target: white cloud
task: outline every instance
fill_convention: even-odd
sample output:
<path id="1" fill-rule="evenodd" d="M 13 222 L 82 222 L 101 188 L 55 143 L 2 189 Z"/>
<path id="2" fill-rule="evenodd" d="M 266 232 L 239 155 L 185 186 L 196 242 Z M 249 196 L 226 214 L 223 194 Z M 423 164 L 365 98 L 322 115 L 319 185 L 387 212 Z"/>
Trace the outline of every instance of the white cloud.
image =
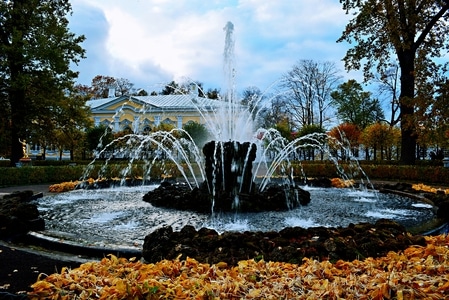
<path id="1" fill-rule="evenodd" d="M 212 1 L 194 0 L 72 0 L 74 31 L 79 34 L 84 33 L 88 39 L 84 46 L 87 47 L 89 64 L 80 64 L 80 79 L 95 73 L 89 80 L 97 74 L 128 78 L 138 86 L 144 88 L 153 84 L 187 77 L 204 83 L 206 88 L 222 88 L 222 58 L 224 43 L 224 35 L 223 28 L 227 21 L 233 22 L 235 26 L 237 84 L 240 89 L 252 85 L 258 86 L 262 90 L 287 71 L 300 59 L 332 60 L 339 61 L 343 56 L 346 48 L 335 43 L 348 19 L 338 2 L 327 0 L 320 1 L 308 0 L 295 1 L 285 0 L 250 0 L 232 1 L 216 0 Z"/>

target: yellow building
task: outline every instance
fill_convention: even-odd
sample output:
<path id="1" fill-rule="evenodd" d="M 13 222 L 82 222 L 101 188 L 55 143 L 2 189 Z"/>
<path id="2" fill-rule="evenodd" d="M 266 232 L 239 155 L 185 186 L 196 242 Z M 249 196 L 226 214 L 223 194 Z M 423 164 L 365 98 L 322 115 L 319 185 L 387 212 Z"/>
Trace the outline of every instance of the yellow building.
<path id="1" fill-rule="evenodd" d="M 216 109 L 220 102 L 215 100 L 197 97 L 190 95 L 157 95 L 155 96 L 125 96 L 92 100 L 87 101 L 86 105 L 90 107 L 93 120 L 95 126 L 105 125 L 111 127 L 114 132 L 129 130 L 138 133 L 151 130 L 152 128 L 164 123 L 171 124 L 178 128 L 182 128 L 186 124 L 193 122 L 204 124 L 208 115 L 213 113 Z"/>

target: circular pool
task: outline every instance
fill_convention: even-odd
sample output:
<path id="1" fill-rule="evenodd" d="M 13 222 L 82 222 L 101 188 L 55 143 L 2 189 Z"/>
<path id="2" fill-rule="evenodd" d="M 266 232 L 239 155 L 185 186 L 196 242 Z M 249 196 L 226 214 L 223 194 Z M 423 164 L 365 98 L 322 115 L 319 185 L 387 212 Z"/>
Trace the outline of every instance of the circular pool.
<path id="1" fill-rule="evenodd" d="M 396 195 L 351 189 L 319 188 L 302 187 L 311 193 L 311 203 L 289 211 L 254 213 L 226 213 L 213 212 L 206 214 L 155 207 L 142 200 L 143 195 L 157 186 L 124 187 L 94 190 L 78 190 L 44 197 L 37 200 L 40 212 L 46 223 L 46 230 L 40 233 L 87 246 L 141 247 L 145 236 L 162 226 L 172 226 L 174 230 L 179 230 L 186 225 L 192 225 L 198 229 L 202 227 L 212 228 L 219 232 L 228 231 L 278 231 L 286 227 L 300 226 L 305 228 L 322 226 L 327 227 L 347 227 L 350 223 L 373 222 L 379 219 L 391 219 L 408 228 L 412 228 L 435 218 L 434 207 L 414 199 Z"/>

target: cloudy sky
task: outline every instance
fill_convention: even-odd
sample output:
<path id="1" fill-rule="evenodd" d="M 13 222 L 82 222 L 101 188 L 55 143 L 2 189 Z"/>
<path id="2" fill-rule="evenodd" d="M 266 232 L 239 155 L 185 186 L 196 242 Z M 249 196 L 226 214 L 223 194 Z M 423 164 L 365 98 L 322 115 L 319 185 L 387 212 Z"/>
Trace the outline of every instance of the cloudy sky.
<path id="1" fill-rule="evenodd" d="M 336 63 L 345 78 L 356 78 L 357 74 L 347 74 L 341 61 L 348 47 L 347 43 L 336 43 L 349 18 L 341 8 L 340 2 L 333 0 L 145 0 L 71 0 L 73 13 L 70 19 L 70 27 L 73 32 L 85 35 L 87 39 L 83 44 L 87 57 L 75 68 L 80 72 L 79 83 L 89 85 L 95 75 L 104 75 L 129 79 L 137 88 L 143 88 L 149 92 L 162 90 L 162 84 L 175 80 L 179 82 L 186 78 L 203 83 L 205 88 L 225 88 L 223 66 L 223 59 L 225 35 L 224 26 L 229 21 L 234 24 L 236 84 L 238 91 L 250 86 L 257 86 L 261 91 L 267 89 L 301 59 L 310 59 L 318 61 L 332 61 Z"/>

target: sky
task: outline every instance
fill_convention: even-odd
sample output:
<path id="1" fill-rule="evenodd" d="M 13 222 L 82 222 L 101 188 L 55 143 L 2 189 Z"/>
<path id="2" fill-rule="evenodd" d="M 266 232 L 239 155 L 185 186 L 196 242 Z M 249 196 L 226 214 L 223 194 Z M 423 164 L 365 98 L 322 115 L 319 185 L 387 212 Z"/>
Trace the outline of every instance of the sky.
<path id="1" fill-rule="evenodd" d="M 82 45 L 88 57 L 72 68 L 79 72 L 78 83 L 88 85 L 96 75 L 102 75 L 129 79 L 136 88 L 142 88 L 149 92 L 162 90 L 165 84 L 172 81 L 181 82 L 188 80 L 201 82 L 206 90 L 218 88 L 222 91 L 226 88 L 223 59 L 225 40 L 225 25 L 229 22 L 234 23 L 235 81 L 235 88 L 241 91 L 249 87 L 256 87 L 263 91 L 268 90 L 300 60 L 309 59 L 320 62 L 330 61 L 335 63 L 344 78 L 362 81 L 359 73 L 346 73 L 342 60 L 349 46 L 345 43 L 336 43 L 350 17 L 342 9 L 339 1 L 330 0 L 150 0 L 71 0 L 73 15 L 69 18 L 70 30 L 78 35 L 85 34 L 86 40 Z"/>

